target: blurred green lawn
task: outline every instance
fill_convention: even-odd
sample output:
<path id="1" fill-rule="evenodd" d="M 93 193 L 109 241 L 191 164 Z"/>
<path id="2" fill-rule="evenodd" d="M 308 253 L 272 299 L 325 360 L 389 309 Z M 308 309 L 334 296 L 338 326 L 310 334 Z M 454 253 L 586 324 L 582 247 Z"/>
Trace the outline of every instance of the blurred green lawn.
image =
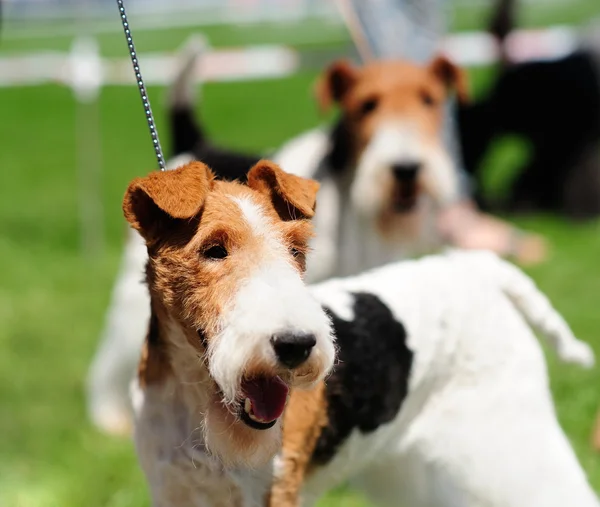
<path id="1" fill-rule="evenodd" d="M 129 441 L 100 436 L 88 423 L 84 409 L 83 380 L 95 348 L 120 256 L 125 228 L 120 209 L 121 198 L 128 180 L 155 167 L 137 90 L 129 87 L 106 88 L 100 102 L 103 177 L 101 191 L 105 208 L 106 249 L 93 259 L 82 258 L 79 245 L 76 155 L 76 109 L 69 90 L 54 86 L 12 89 L 0 89 L 0 383 L 0 505 L 10 507 L 135 507 L 148 505 L 147 493 Z M 296 133 L 320 121 L 309 93 L 314 74 L 303 74 L 281 80 L 205 85 L 201 112 L 214 138 L 230 146 L 255 150 L 269 150 Z M 597 223 L 576 226 L 559 218 L 538 216 L 519 219 L 521 225 L 544 233 L 554 245 L 550 262 L 529 271 L 570 323 L 578 336 L 592 343 L 600 355 L 600 315 L 598 297 L 600 286 L 600 236 Z M 558 364 L 551 352 L 548 356 L 559 417 L 596 489 L 600 492 L 600 458 L 590 451 L 588 441 L 595 410 L 600 400 L 598 370 L 586 371 Z M 489 155 L 490 186 L 501 189 L 514 163 L 526 155 L 526 148 L 513 140 L 505 140 Z M 320 505 L 352 507 L 366 505 L 358 496 L 340 490 L 322 501 Z M 163 118 L 163 89 L 150 89 L 164 144 L 169 144 Z M 478 71 L 476 81 L 482 84 L 490 75 Z M 144 39 L 138 39 L 138 50 L 144 48 Z"/>

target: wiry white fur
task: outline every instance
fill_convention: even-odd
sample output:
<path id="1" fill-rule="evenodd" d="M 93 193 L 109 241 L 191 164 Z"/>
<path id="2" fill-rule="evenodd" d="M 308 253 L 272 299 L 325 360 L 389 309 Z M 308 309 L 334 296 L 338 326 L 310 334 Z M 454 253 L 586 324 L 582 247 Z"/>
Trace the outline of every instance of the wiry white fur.
<path id="1" fill-rule="evenodd" d="M 581 344 L 527 276 L 494 255 L 481 252 L 452 252 L 415 261 L 393 264 L 356 277 L 333 280 L 311 287 L 313 297 L 345 319 L 353 319 L 352 294 L 360 292 L 372 293 L 382 300 L 406 329 L 408 346 L 414 354 L 407 397 L 394 420 L 367 434 L 355 429 L 328 464 L 311 470 L 302 491 L 303 505 L 311 505 L 328 490 L 348 481 L 382 506 L 441 507 L 596 507 L 600 506 L 557 420 L 552 403 L 543 353 L 522 314 L 568 349 L 576 350 Z M 273 467 L 215 469 L 215 461 L 203 449 L 203 440 L 191 445 L 194 425 L 185 422 L 190 413 L 172 405 L 177 386 L 168 386 L 160 393 L 152 394 L 152 403 L 146 402 L 147 410 L 152 410 L 152 432 L 140 434 L 138 446 L 155 473 L 152 484 L 154 497 L 169 499 L 169 507 L 194 505 L 219 506 L 232 490 L 241 496 L 230 505 L 261 506 L 272 476 Z M 592 357 L 580 357 L 587 365 Z"/>
<path id="2" fill-rule="evenodd" d="M 258 362 L 276 368 L 276 360 L 270 339 L 276 334 L 288 331 L 314 334 L 317 342 L 307 362 L 301 368 L 321 373 L 310 377 L 311 383 L 319 380 L 327 374 L 333 363 L 334 348 L 328 319 L 302 281 L 299 272 L 289 262 L 290 256 L 276 230 L 270 228 L 259 207 L 248 199 L 234 199 L 245 219 L 251 226 L 255 235 L 260 238 L 262 247 L 251 275 L 232 297 L 231 305 L 223 312 L 220 325 L 222 331 L 211 342 L 209 349 L 209 370 L 224 394 L 227 402 L 232 403 L 238 399 L 240 382 L 249 362 Z"/>
<path id="3" fill-rule="evenodd" d="M 333 280 L 313 287 L 314 294 L 324 303 L 342 293 L 368 292 L 376 294 L 405 326 L 408 336 L 408 344 L 414 355 L 408 395 L 396 419 L 369 435 L 355 431 L 330 463 L 310 477 L 304 488 L 304 505 L 309 505 L 336 484 L 349 480 L 382 505 L 422 507 L 563 507 L 567 505 L 593 507 L 600 505 L 558 422 L 554 411 L 543 353 L 522 315 L 548 336 L 562 358 L 588 366 L 594 361 L 588 345 L 575 339 L 563 320 L 527 276 L 506 262 L 487 252 L 451 252 L 445 255 L 391 265 L 357 277 Z"/>
<path id="4" fill-rule="evenodd" d="M 441 139 L 425 139 L 416 126 L 407 121 L 385 123 L 379 126 L 362 152 L 357 164 L 356 175 L 350 187 L 350 197 L 353 207 L 367 217 L 375 217 L 390 198 L 384 193 L 389 190 L 393 178 L 392 169 L 394 165 L 416 163 L 421 166 L 417 178 L 426 195 L 433 199 L 439 207 L 457 198 L 459 188 L 457 174 L 446 151 L 441 145 Z"/>
<path id="5" fill-rule="evenodd" d="M 530 325 L 545 336 L 562 361 L 575 364 L 588 368 L 594 365 L 594 354 L 589 344 L 576 339 L 567 323 L 561 315 L 555 311 L 547 297 L 538 289 L 532 280 L 519 269 L 508 262 L 500 261 L 496 255 L 489 252 L 480 252 L 468 254 L 460 251 L 451 251 L 449 256 L 455 256 L 464 263 L 464 258 L 476 260 L 471 267 L 474 275 L 478 274 L 485 279 L 493 279 L 527 320 Z"/>
<path id="6" fill-rule="evenodd" d="M 134 385 L 135 415 L 135 441 L 137 455 L 149 485 L 153 507 L 262 507 L 270 480 L 271 470 L 269 465 L 254 469 L 246 467 L 241 475 L 231 468 L 225 471 L 222 461 L 208 453 L 202 426 L 198 424 L 205 414 L 199 411 L 191 413 L 189 409 L 182 401 L 180 383 L 172 381 L 167 384 L 142 390 Z"/>

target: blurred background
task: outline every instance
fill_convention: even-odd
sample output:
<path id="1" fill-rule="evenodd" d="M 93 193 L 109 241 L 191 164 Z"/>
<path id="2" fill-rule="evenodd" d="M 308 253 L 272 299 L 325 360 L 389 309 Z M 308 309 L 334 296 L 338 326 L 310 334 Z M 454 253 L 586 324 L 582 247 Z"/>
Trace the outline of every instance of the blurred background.
<path id="1" fill-rule="evenodd" d="M 2 0 L 2 25 L 0 29 L 0 506 L 37 507 L 132 507 L 148 505 L 146 488 L 130 442 L 100 435 L 85 418 L 83 383 L 98 339 L 126 234 L 120 203 L 128 180 L 154 168 L 156 164 L 115 5 L 109 0 Z M 166 154 L 165 90 L 175 69 L 176 52 L 192 34 L 203 33 L 210 46 L 204 70 L 201 107 L 203 121 L 213 139 L 225 146 L 267 153 L 297 133 L 323 122 L 312 97 L 312 85 L 321 68 L 335 57 L 356 55 L 350 36 L 333 2 L 322 0 L 128 0 L 127 5 L 134 37 Z M 535 213 L 515 218 L 517 224 L 545 235 L 553 246 L 548 261 L 528 270 L 580 337 L 600 351 L 600 233 L 597 219 L 578 224 L 558 215 Z M 557 364 L 551 354 L 552 387 L 560 418 L 596 491 L 600 491 L 600 457 L 591 450 L 590 434 L 600 398 L 600 373 Z M 600 14 L 599 0 L 520 0 L 518 29 L 533 29 L 535 53 L 553 57 L 570 50 L 573 38 L 585 23 Z M 454 59 L 468 66 L 473 96 L 481 95 L 493 84 L 496 74 L 493 57 L 472 33 L 484 30 L 492 5 L 490 0 L 452 0 L 449 44 Z M 527 142 L 517 137 L 500 137 L 484 155 L 484 187 L 493 195 L 502 196 L 518 167 L 529 155 Z M 363 506 L 362 498 L 339 489 L 321 502 L 321 506 Z"/>

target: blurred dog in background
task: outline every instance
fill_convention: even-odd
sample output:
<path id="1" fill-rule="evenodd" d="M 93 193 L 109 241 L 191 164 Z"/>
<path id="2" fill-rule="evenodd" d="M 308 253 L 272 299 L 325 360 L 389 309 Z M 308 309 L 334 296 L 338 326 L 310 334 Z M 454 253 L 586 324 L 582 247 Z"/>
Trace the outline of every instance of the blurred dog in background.
<path id="1" fill-rule="evenodd" d="M 442 132 L 444 108 L 449 97 L 456 92 L 462 100 L 466 97 L 466 83 L 462 71 L 444 57 L 438 56 L 425 66 L 402 61 L 379 61 L 358 68 L 342 61 L 331 64 L 317 86 L 317 97 L 322 110 L 328 110 L 334 103 L 340 108 L 339 118 L 332 129 L 311 131 L 291 141 L 276 154 L 275 159 L 282 167 L 292 172 L 317 175 L 323 186 L 323 192 L 331 191 L 326 198 L 319 201 L 319 213 L 336 218 L 326 236 L 320 238 L 319 219 L 317 215 L 317 239 L 312 260 L 322 271 L 326 266 L 328 276 L 354 274 L 390 261 L 438 248 L 445 242 L 437 229 L 437 215 L 443 207 L 459 198 L 461 190 L 458 175 L 444 142 Z M 306 159 L 302 168 L 303 154 L 317 151 L 319 156 Z M 320 240 L 331 242 L 323 248 Z"/>
<path id="2" fill-rule="evenodd" d="M 502 57 L 498 75 L 490 90 L 481 99 L 459 107 L 459 122 L 462 151 L 466 168 L 476 178 L 478 203 L 484 208 L 514 211 L 548 211 L 560 213 L 572 218 L 583 219 L 597 217 L 600 213 L 600 23 L 590 29 L 575 52 L 557 59 L 513 63 L 506 49 L 506 40 L 515 25 L 515 0 L 500 0 L 489 29 L 497 40 Z M 504 203 L 494 203 L 488 199 L 482 189 L 482 182 L 485 169 L 481 164 L 483 157 L 495 139 L 506 134 L 521 136 L 527 143 L 530 154 L 525 164 L 519 168 Z"/>
<path id="3" fill-rule="evenodd" d="M 342 113 L 333 127 L 316 129 L 291 140 L 270 158 L 292 174 L 320 179 L 319 212 L 316 218 L 316 236 L 308 263 L 307 281 L 318 281 L 331 276 L 355 273 L 415 253 L 422 253 L 441 246 L 444 241 L 436 231 L 435 212 L 446 203 L 458 198 L 459 184 L 454 167 L 442 139 L 441 118 L 447 98 L 456 90 L 463 101 L 467 95 L 463 72 L 443 57 L 437 57 L 427 67 L 405 62 L 378 62 L 360 69 L 345 62 L 336 62 L 328 68 L 317 86 L 317 98 L 323 111 L 337 103 Z M 171 120 L 175 153 L 207 162 L 220 177 L 243 181 L 250 166 L 260 158 L 216 147 L 211 144 L 196 116 L 193 99 L 195 95 L 193 69 L 200 52 L 192 46 L 182 71 L 172 86 Z"/>

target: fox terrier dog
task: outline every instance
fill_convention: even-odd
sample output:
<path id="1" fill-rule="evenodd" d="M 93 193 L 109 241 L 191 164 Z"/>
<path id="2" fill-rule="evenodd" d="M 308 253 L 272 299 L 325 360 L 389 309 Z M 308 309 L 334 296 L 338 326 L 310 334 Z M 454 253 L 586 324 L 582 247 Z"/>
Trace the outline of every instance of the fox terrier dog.
<path id="1" fill-rule="evenodd" d="M 247 184 L 217 181 L 206 166 L 195 161 L 174 171 L 157 172 L 135 180 L 128 186 L 123 205 L 125 217 L 145 240 L 149 256 L 146 272 L 151 301 L 150 325 L 139 368 L 138 387 L 134 395 L 136 448 L 157 506 L 206 505 L 206 494 L 211 505 L 227 505 L 228 488 L 212 496 L 223 480 L 223 467 L 255 467 L 268 461 L 280 446 L 280 421 L 290 388 L 308 388 L 323 379 L 334 362 L 334 343 L 327 315 L 302 281 L 318 183 L 285 173 L 272 163 L 262 161 L 249 171 Z M 215 482 L 207 481 L 207 474 L 214 474 Z"/>
<path id="2" fill-rule="evenodd" d="M 594 359 L 588 346 L 575 338 L 562 318 L 524 273 L 490 253 L 459 252 L 391 265 L 353 278 L 336 279 L 308 288 L 302 280 L 318 183 L 284 173 L 273 163 L 261 162 L 249 171 L 247 184 L 217 181 L 200 162 L 133 180 L 124 199 L 125 218 L 145 239 L 149 257 L 147 272 L 152 312 L 134 396 L 136 448 L 156 506 L 274 506 L 309 505 L 335 485 L 349 480 L 383 505 L 505 507 L 599 506 L 554 413 L 543 353 L 527 322 L 547 335 L 562 359 L 590 366 Z M 329 379 L 335 353 L 333 335 L 337 339 L 338 360 Z"/>

